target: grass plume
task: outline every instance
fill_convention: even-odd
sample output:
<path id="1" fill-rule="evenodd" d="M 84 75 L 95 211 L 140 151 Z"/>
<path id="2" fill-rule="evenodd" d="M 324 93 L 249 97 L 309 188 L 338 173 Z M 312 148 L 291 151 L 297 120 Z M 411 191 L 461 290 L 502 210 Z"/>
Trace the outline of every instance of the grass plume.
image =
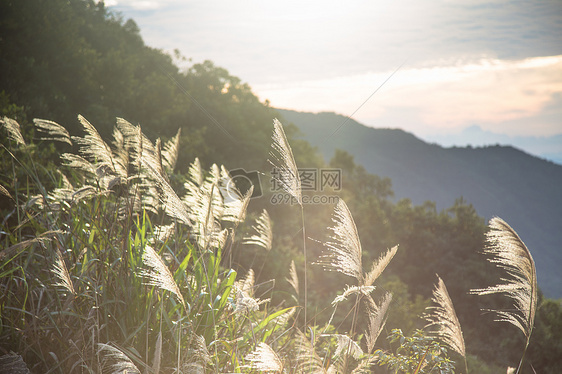
<path id="1" fill-rule="evenodd" d="M 272 146 L 273 150 L 270 153 L 271 158 L 269 161 L 279 174 L 275 178 L 276 182 L 280 185 L 283 190 L 295 198 L 298 203 L 302 206 L 302 201 L 301 182 L 298 169 L 291 149 L 280 121 L 274 118 L 274 129 L 272 137 Z"/>
<path id="2" fill-rule="evenodd" d="M 143 264 L 147 267 L 141 270 L 140 274 L 144 278 L 147 285 L 154 286 L 168 291 L 174 294 L 185 308 L 186 306 L 185 301 L 181 292 L 168 267 L 164 263 L 160 256 L 151 246 L 145 245 L 142 258 Z"/>
<path id="3" fill-rule="evenodd" d="M 369 323 L 368 328 L 365 334 L 367 345 L 367 353 L 373 353 L 376 342 L 386 323 L 388 312 L 389 307 L 392 300 L 392 293 L 388 292 L 383 296 L 381 301 L 378 305 L 374 304 L 368 307 L 368 313 Z"/>
<path id="4" fill-rule="evenodd" d="M 267 344 L 261 341 L 253 352 L 246 356 L 246 360 L 250 362 L 249 367 L 260 372 L 265 373 L 283 373 L 283 363 L 281 359 L 277 353 Z"/>
<path id="5" fill-rule="evenodd" d="M 19 145 L 24 145 L 25 147 L 26 143 L 22 135 L 20 130 L 20 126 L 18 122 L 12 119 L 7 117 L 3 117 L 0 122 L 6 130 L 8 135 L 8 139 L 13 141 Z"/>
<path id="6" fill-rule="evenodd" d="M 76 294 L 72 281 L 71 277 L 62 255 L 59 250 L 55 250 L 55 261 L 52 268 L 52 272 L 58 280 L 54 285 L 61 287 L 67 290 L 74 295 Z"/>
<path id="7" fill-rule="evenodd" d="M 267 251 L 270 251 L 272 247 L 273 236 L 271 224 L 271 220 L 267 210 L 263 209 L 262 213 L 260 215 L 256 220 L 252 228 L 256 233 L 250 236 L 245 237 L 243 240 L 245 244 L 250 244 L 257 245 L 263 248 Z"/>
<path id="8" fill-rule="evenodd" d="M 323 266 L 324 270 L 329 271 L 336 271 L 347 275 L 356 278 L 359 284 L 363 286 L 364 282 L 361 257 L 362 255 L 362 250 L 360 241 L 356 226 L 350 211 L 343 199 L 340 199 L 335 207 L 332 220 L 334 222 L 334 226 L 328 228 L 332 233 L 330 237 L 331 241 L 324 243 L 328 250 L 324 253 L 316 264 Z"/>
<path id="9" fill-rule="evenodd" d="M 34 119 L 33 121 L 37 129 L 47 134 L 47 137 L 43 137 L 38 140 L 52 140 L 66 143 L 72 145 L 71 137 L 67 129 L 57 123 L 53 121 L 41 119 Z"/>
<path id="10" fill-rule="evenodd" d="M 499 217 L 493 217 L 489 223 L 489 230 L 486 235 L 488 245 L 484 250 L 484 254 L 489 255 L 488 261 L 505 270 L 509 278 L 501 278 L 505 282 L 482 289 L 473 289 L 470 293 L 479 295 L 496 294 L 504 294 L 513 301 L 514 309 L 510 310 L 491 310 L 498 315 L 496 321 L 509 323 L 517 327 L 524 333 L 526 340 L 524 351 L 516 373 L 519 373 L 526 350 L 529 344 L 534 322 L 537 305 L 537 281 L 535 263 L 529 250 L 514 229 Z"/>
<path id="11" fill-rule="evenodd" d="M 438 275 L 438 280 L 433 291 L 432 300 L 437 306 L 431 306 L 427 308 L 428 312 L 424 316 L 428 323 L 424 328 L 429 329 L 431 335 L 437 336 L 440 339 L 453 350 L 462 356 L 465 361 L 465 369 L 466 367 L 466 359 L 465 344 L 461 326 L 456 314 L 455 309 L 444 282 Z"/>

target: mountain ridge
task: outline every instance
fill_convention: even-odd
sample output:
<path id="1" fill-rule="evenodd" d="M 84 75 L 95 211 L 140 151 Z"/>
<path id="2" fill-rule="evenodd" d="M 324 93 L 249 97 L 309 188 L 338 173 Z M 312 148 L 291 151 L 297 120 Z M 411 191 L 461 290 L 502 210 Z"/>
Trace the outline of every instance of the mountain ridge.
<path id="1" fill-rule="evenodd" d="M 353 155 L 357 163 L 362 165 L 371 173 L 390 178 L 397 199 L 410 198 L 415 205 L 434 200 L 439 211 L 452 205 L 456 199 L 461 197 L 474 206 L 478 214 L 488 219 L 498 216 L 506 220 L 519 234 L 531 250 L 536 262 L 540 287 L 548 297 L 562 298 L 562 275 L 558 270 L 562 262 L 562 191 L 559 187 L 562 183 L 562 165 L 531 155 L 510 145 L 498 145 L 478 147 L 454 147 L 446 148 L 434 143 L 428 143 L 401 129 L 367 127 L 352 119 L 331 112 L 307 113 L 283 109 L 277 109 L 285 120 L 296 125 L 302 133 L 303 138 L 318 148 L 326 159 L 330 159 L 336 149 L 342 149 Z M 334 134 L 327 138 L 317 134 Z"/>

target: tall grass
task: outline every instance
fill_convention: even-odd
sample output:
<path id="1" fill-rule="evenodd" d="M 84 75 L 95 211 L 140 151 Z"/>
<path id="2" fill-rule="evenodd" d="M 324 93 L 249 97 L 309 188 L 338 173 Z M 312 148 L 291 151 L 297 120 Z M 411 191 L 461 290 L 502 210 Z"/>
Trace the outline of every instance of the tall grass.
<path id="1" fill-rule="evenodd" d="M 48 191 L 36 173 L 35 160 L 24 162 L 26 143 L 15 120 L 4 118 L 1 123 L 8 136 L 3 148 L 11 157 L 12 172 L 23 167 L 33 185 L 26 190 L 1 185 L 0 193 L 10 199 L 13 210 L 4 221 L 1 234 L 0 267 L 0 349 L 13 352 L 29 370 L 38 373 L 257 373 L 368 373 L 381 370 L 409 373 L 453 372 L 454 368 L 446 353 L 446 346 L 465 357 L 463 334 L 444 283 L 439 279 L 434 294 L 435 305 L 426 316 L 436 333 L 419 331 L 407 338 L 398 330 L 390 333 L 391 344 L 401 342 L 396 354 L 381 348 L 380 337 L 393 306 L 391 293 L 376 291 L 377 280 L 397 252 L 398 245 L 381 254 L 365 272 L 363 265 L 363 249 L 351 212 L 343 200 L 336 205 L 323 254 L 314 262 L 326 270 L 346 274 L 353 281 L 334 296 L 332 318 L 338 308 L 348 308 L 351 330 L 339 332 L 330 320 L 311 326 L 306 314 L 308 281 L 304 210 L 296 165 L 281 123 L 274 121 L 272 163 L 290 175 L 279 182 L 300 204 L 303 236 L 305 329 L 296 325 L 296 308 L 273 305 L 268 295 L 256 297 L 254 269 L 239 276 L 228 260 L 235 242 L 275 250 L 269 214 L 264 209 L 247 233 L 237 233 L 245 219 L 251 193 L 240 194 L 226 169 L 215 164 L 206 172 L 197 159 L 191 164 L 181 197 L 169 182 L 180 150 L 179 134 L 164 143 L 147 139 L 140 127 L 118 118 L 111 143 L 107 143 L 84 117 L 79 117 L 85 136 L 70 136 L 63 126 L 44 120 L 33 121 L 46 140 L 62 141 L 74 149 L 61 155 L 63 167 L 50 175 L 58 186 Z M 528 347 L 536 306 L 536 276 L 531 255 L 512 229 L 498 219 L 491 221 L 490 246 L 486 251 L 514 278 L 503 285 L 473 291 L 480 294 L 502 292 L 514 299 L 514 311 L 498 311 L 500 318 L 515 325 L 525 333 Z M 300 285 L 294 261 L 287 270 L 287 279 L 298 299 Z M 366 322 L 360 326 L 361 314 Z"/>

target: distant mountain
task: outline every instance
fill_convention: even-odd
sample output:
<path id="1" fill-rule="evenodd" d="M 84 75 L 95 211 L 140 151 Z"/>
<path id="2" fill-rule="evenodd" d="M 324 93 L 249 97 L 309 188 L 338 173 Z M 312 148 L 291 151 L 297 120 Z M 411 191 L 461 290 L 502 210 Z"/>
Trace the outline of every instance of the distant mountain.
<path id="1" fill-rule="evenodd" d="M 428 200 L 435 201 L 439 210 L 451 206 L 457 198 L 462 197 L 474 206 L 478 213 L 488 219 L 494 216 L 502 217 L 515 229 L 532 252 L 537 266 L 539 285 L 547 297 L 562 298 L 562 194 L 562 166 L 530 155 L 511 146 L 459 147 L 445 148 L 435 144 L 429 144 L 404 131 L 397 129 L 370 128 L 343 116 L 332 113 L 305 113 L 286 110 L 278 110 L 287 123 L 294 123 L 303 132 L 303 138 L 318 147 L 327 160 L 333 157 L 335 149 L 343 149 L 353 155 L 357 163 L 362 165 L 371 173 L 391 178 L 396 198 L 410 198 L 416 205 Z"/>
<path id="2" fill-rule="evenodd" d="M 509 144 L 530 153 L 562 165 L 562 134 L 555 135 L 547 137 L 525 136 L 511 136 L 484 130 L 479 126 L 475 125 L 466 128 L 459 133 L 449 134 L 436 134 L 424 137 L 424 140 L 437 143 L 445 147 L 456 146 L 465 146 L 467 145 L 478 146 L 494 144 Z"/>

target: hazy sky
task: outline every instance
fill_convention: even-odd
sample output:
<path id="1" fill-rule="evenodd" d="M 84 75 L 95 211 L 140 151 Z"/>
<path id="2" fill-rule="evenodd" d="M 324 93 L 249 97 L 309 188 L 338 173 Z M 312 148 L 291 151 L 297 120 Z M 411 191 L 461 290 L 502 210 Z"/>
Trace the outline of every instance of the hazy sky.
<path id="1" fill-rule="evenodd" d="M 462 144 L 465 129 L 479 127 L 484 140 L 492 133 L 512 137 L 544 137 L 562 134 L 562 1 L 407 0 L 387 1 L 266 1 L 107 0 L 106 5 L 137 22 L 146 44 L 169 52 L 176 48 L 195 63 L 209 59 L 249 84 L 262 101 L 268 99 L 272 106 L 305 111 L 333 111 L 345 115 L 353 114 L 395 70 L 400 69 L 352 117 L 360 122 L 375 127 L 403 128 L 426 140 Z M 551 151 L 562 153 L 562 142 L 551 147 Z M 473 130 L 471 143 L 478 144 Z"/>

